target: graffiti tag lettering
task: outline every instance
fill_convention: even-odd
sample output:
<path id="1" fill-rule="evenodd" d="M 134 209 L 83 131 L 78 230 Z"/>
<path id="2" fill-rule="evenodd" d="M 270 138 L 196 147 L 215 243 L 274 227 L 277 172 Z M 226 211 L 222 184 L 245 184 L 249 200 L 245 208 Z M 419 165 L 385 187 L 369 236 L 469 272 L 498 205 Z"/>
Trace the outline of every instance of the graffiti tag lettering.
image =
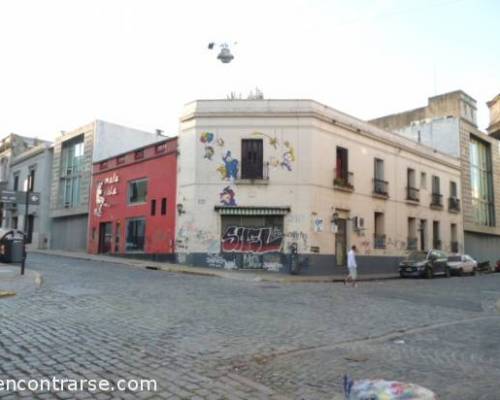
<path id="1" fill-rule="evenodd" d="M 280 229 L 273 227 L 253 228 L 232 226 L 228 227 L 222 238 L 222 248 L 224 252 L 244 252 L 263 253 L 280 251 L 282 244 L 283 235 Z"/>

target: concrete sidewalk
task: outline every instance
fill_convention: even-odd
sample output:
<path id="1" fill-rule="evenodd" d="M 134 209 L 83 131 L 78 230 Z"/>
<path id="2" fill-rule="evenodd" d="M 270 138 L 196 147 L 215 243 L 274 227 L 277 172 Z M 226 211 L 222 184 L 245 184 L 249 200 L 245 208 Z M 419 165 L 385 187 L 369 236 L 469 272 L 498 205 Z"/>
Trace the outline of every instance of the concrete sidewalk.
<path id="1" fill-rule="evenodd" d="M 29 264 L 29 254 L 41 254 L 73 258 L 98 262 L 113 263 L 117 263 L 140 268 L 153 269 L 167 272 L 191 274 L 195 275 L 219 277 L 223 278 L 250 281 L 260 281 L 284 283 L 325 282 L 344 282 L 345 274 L 337 274 L 317 276 L 291 275 L 253 270 L 249 271 L 244 270 L 230 271 L 221 269 L 197 267 L 163 262 L 158 262 L 146 260 L 141 260 L 103 255 L 97 255 L 80 252 L 74 252 L 55 250 L 33 250 L 28 253 L 28 266 Z M 400 278 L 398 274 L 358 274 L 358 281 L 368 281 Z"/>
<path id="2" fill-rule="evenodd" d="M 42 285 L 42 276 L 39 272 L 27 269 L 24 275 L 20 275 L 20 266 L 13 264 L 6 264 L 0 263 L 0 298 L 6 297 L 10 297 L 10 294 L 15 294 L 17 293 L 35 289 Z"/>

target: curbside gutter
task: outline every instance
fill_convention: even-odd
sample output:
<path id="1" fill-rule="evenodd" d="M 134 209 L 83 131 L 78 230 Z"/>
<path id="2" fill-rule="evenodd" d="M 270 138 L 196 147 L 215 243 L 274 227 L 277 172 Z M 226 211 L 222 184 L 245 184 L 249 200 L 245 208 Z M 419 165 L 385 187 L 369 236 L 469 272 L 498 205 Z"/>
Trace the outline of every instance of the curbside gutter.
<path id="1" fill-rule="evenodd" d="M 268 272 L 242 271 L 231 271 L 174 264 L 143 260 L 129 259 L 122 257 L 117 257 L 100 255 L 96 255 L 80 252 L 72 252 L 53 250 L 32 250 L 27 253 L 40 254 L 55 256 L 65 257 L 89 261 L 119 264 L 140 268 L 173 273 L 177 273 L 209 277 L 215 277 L 245 281 L 262 282 L 291 283 L 321 283 L 344 282 L 345 275 L 302 276 L 300 275 L 290 275 Z M 396 279 L 400 279 L 399 275 L 393 274 L 374 274 L 372 275 L 358 275 L 358 282 Z"/>

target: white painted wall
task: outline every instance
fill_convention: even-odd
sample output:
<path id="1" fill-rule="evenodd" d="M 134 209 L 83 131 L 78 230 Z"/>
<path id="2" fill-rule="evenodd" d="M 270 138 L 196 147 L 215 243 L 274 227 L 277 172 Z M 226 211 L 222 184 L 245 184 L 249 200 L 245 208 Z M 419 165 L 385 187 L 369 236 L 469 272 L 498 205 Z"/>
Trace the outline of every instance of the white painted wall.
<path id="1" fill-rule="evenodd" d="M 420 139 L 422 144 L 426 145 L 446 154 L 456 157 L 460 157 L 460 135 L 459 122 L 458 118 L 452 117 L 447 118 L 439 118 L 416 122 L 409 126 L 395 131 L 396 132 L 416 142 L 419 140 L 419 131 L 420 133 Z"/>
<path id="2" fill-rule="evenodd" d="M 363 249 L 367 255 L 401 255 L 405 253 L 400 244 L 407 239 L 407 217 L 426 218 L 430 227 L 433 220 L 441 221 L 441 238 L 444 244 L 450 241 L 450 223 L 458 223 L 459 241 L 463 244 L 462 215 L 449 213 L 446 207 L 439 211 L 429 209 L 432 173 L 440 175 L 443 198 L 447 203 L 449 180 L 455 180 L 460 193 L 460 176 L 458 160 L 417 144 L 406 138 L 387 132 L 316 102 L 308 100 L 282 100 L 244 101 L 206 100 L 187 104 L 182 118 L 179 147 L 178 203 L 182 204 L 185 212 L 177 217 L 177 252 L 182 253 L 206 252 L 215 253 L 220 250 L 220 216 L 213 208 L 221 203 L 219 195 L 227 185 L 235 191 L 237 206 L 269 206 L 292 207 L 285 219 L 285 250 L 289 242 L 298 241 L 300 253 L 311 253 L 311 247 L 319 247 L 321 254 L 334 254 L 335 236 L 331 230 L 331 216 L 336 209 L 348 210 L 348 217 L 360 216 L 365 218 L 367 230 L 361 235 L 349 231 L 349 240 Z M 218 169 L 223 166 L 223 157 L 229 150 L 234 158 L 241 160 L 241 139 L 255 137 L 264 137 L 264 160 L 271 163 L 268 184 L 251 184 L 239 181 L 232 182 L 222 179 Z M 354 174 L 355 189 L 352 194 L 333 189 L 333 182 L 337 145 L 349 148 L 350 169 Z M 427 190 L 422 192 L 420 205 L 409 205 L 406 201 L 406 167 L 415 167 L 419 183 L 421 170 L 427 173 Z M 376 156 L 385 160 L 386 178 L 389 182 L 390 197 L 385 201 L 372 196 L 373 163 Z M 372 245 L 373 233 L 373 215 L 376 210 L 386 214 L 386 234 L 392 240 L 385 250 L 374 250 Z M 282 165 L 283 155 L 292 148 L 295 156 L 290 172 Z M 313 219 L 323 219 L 323 232 L 314 232 Z M 210 142 L 202 143 L 205 131 L 214 135 Z M 205 157 L 207 146 L 211 146 L 212 158 Z"/>
<path id="3" fill-rule="evenodd" d="M 93 162 L 97 162 L 132 150 L 136 148 L 143 147 L 163 139 L 163 137 L 155 133 L 148 132 L 111 123 L 99 120 L 97 120 L 93 149 Z"/>

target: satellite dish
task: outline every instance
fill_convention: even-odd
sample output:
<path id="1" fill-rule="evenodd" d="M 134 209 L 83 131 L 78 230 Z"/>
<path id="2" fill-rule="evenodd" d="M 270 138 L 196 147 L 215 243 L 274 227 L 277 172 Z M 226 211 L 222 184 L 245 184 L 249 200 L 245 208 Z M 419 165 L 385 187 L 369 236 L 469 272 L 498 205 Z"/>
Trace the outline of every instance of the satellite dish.
<path id="1" fill-rule="evenodd" d="M 217 59 L 221 61 L 222 63 L 227 64 L 231 62 L 234 58 L 234 55 L 232 54 L 228 44 L 226 43 L 221 43 L 220 45 L 219 43 L 220 51 L 218 55 L 217 54 Z M 209 50 L 213 50 L 216 45 L 216 43 L 215 42 L 211 42 L 207 45 Z"/>

